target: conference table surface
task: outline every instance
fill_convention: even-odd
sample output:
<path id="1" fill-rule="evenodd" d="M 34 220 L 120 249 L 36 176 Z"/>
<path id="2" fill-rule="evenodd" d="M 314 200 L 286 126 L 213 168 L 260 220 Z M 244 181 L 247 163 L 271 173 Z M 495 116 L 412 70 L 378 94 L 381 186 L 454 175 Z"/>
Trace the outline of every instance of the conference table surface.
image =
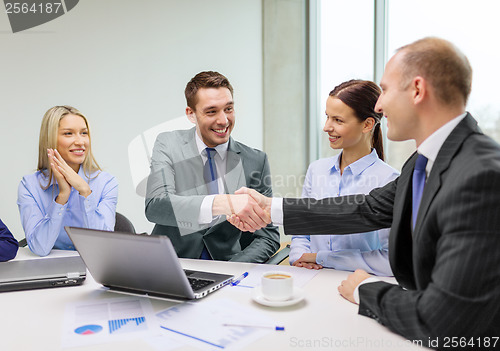
<path id="1" fill-rule="evenodd" d="M 271 307 L 263 306 L 253 301 L 251 294 L 224 287 L 202 299 L 201 303 L 220 298 L 232 300 L 285 325 L 285 331 L 272 331 L 242 350 L 328 350 L 332 349 L 351 350 L 422 350 L 423 348 L 390 331 L 374 320 L 358 314 L 358 306 L 349 302 L 340 296 L 337 289 L 340 283 L 350 273 L 331 269 L 323 269 L 303 287 L 305 299 L 295 305 L 284 307 Z M 66 305 L 72 303 L 97 301 L 101 299 L 122 298 L 127 295 L 110 291 L 95 282 L 91 275 L 87 273 L 87 279 L 82 286 L 65 287 L 0 293 L 0 351 L 62 350 L 61 337 Z M 256 264 L 181 259 L 182 266 L 186 269 L 195 269 L 231 274 L 237 276 L 254 268 Z M 156 350 L 142 338 L 137 340 L 115 342 L 89 346 L 66 348 L 72 350 Z M 156 313 L 181 302 L 163 299 L 151 298 L 152 307 Z M 37 257 L 26 248 L 20 248 L 17 259 L 29 259 Z M 73 252 L 53 250 L 49 257 L 78 254 Z M 175 350 L 197 350 L 187 345 Z M 269 266 L 269 270 L 277 270 L 280 266 Z M 383 280 L 395 282 L 391 277 Z"/>

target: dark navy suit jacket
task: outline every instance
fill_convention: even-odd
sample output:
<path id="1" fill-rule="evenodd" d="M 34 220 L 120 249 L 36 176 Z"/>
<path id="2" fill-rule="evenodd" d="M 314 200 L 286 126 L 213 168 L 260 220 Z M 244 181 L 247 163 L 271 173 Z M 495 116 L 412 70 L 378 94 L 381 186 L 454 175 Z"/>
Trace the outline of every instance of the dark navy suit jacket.
<path id="1" fill-rule="evenodd" d="M 18 243 L 4 223 L 0 219 L 0 261 L 7 261 L 12 259 L 16 256 L 18 248 Z"/>

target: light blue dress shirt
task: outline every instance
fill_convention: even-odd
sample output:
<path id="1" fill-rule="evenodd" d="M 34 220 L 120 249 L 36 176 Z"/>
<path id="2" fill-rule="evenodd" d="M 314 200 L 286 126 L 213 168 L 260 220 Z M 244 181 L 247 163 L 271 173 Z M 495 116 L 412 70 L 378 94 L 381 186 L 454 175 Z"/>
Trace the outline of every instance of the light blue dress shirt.
<path id="1" fill-rule="evenodd" d="M 73 187 L 66 205 L 62 205 L 55 202 L 59 190 L 57 184 L 53 184 L 45 190 L 40 186 L 47 184 L 47 177 L 40 171 L 23 177 L 18 189 L 18 206 L 28 245 L 31 251 L 41 256 L 45 256 L 49 254 L 52 248 L 68 250 L 75 250 L 73 244 L 65 231 L 64 226 L 72 226 L 113 231 L 114 227 L 118 192 L 118 184 L 115 178 L 108 173 L 100 171 L 95 172 L 88 177 L 83 173 L 83 167 L 80 167 L 79 174 L 89 185 L 92 192 L 87 198 L 83 197 Z"/>
<path id="2" fill-rule="evenodd" d="M 305 253 L 317 253 L 316 263 L 326 267 L 350 271 L 360 268 L 372 274 L 387 276 L 393 276 L 388 259 L 388 244 L 389 228 L 376 231 L 345 235 L 331 235 L 293 236 L 289 260 L 291 265 Z M 367 194 L 375 188 L 383 186 L 398 177 L 399 173 L 393 168 L 378 158 L 377 152 L 374 150 L 369 154 L 346 167 L 341 176 L 340 169 L 340 154 L 333 157 L 321 159 L 314 162 L 309 166 L 303 187 L 302 197 L 320 199 L 361 193 Z"/>

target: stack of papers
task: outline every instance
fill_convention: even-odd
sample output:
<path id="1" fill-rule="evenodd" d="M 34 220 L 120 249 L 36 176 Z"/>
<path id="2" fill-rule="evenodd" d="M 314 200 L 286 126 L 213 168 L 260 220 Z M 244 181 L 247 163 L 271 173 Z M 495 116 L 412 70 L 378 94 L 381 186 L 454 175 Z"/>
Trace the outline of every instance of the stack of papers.
<path id="1" fill-rule="evenodd" d="M 130 298 L 126 298 L 106 299 L 88 302 L 80 302 L 66 305 L 65 323 L 63 327 L 62 340 L 63 347 L 71 347 L 88 345 L 108 342 L 113 341 L 119 341 L 140 338 L 149 338 L 160 333 L 157 319 L 154 313 L 149 299 L 138 297 Z"/>
<path id="2" fill-rule="evenodd" d="M 188 345 L 204 350 L 237 350 L 249 345 L 258 339 L 270 333 L 276 332 L 274 327 L 279 324 L 257 310 L 248 307 L 227 299 L 191 301 L 180 304 L 155 314 L 148 298 L 140 297 L 126 297 L 68 304 L 66 307 L 65 322 L 63 326 L 62 341 L 62 347 L 75 347 L 103 343 L 137 339 L 144 340 L 156 349 L 165 351 Z"/>
<path id="3" fill-rule="evenodd" d="M 157 314 L 162 329 L 167 337 L 180 343 L 187 344 L 205 350 L 236 350 L 249 345 L 267 334 L 276 332 L 274 328 L 277 323 L 261 313 L 255 310 L 226 299 L 198 302 L 187 302 L 165 310 Z"/>

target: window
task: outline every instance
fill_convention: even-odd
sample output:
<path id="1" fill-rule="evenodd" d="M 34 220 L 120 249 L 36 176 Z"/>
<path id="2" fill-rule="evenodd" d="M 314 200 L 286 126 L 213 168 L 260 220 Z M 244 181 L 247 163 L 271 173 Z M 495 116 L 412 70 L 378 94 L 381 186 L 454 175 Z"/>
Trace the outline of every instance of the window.
<path id="1" fill-rule="evenodd" d="M 435 1 L 431 0 L 420 0 L 416 2 L 389 0 L 388 4 L 387 39 L 388 57 L 392 56 L 397 48 L 421 38 L 429 36 L 436 36 L 451 41 L 467 56 L 473 69 L 473 81 L 471 95 L 468 102 L 467 109 L 479 123 L 483 132 L 500 142 L 500 101 L 496 90 L 490 82 L 500 82 L 500 71 L 498 67 L 500 60 L 500 47 L 495 44 L 500 28 L 498 17 L 500 10 L 500 2 L 496 0 L 481 0 L 473 2 L 468 1 L 446 0 Z M 408 148 L 401 148 L 398 143 L 388 142 L 389 162 L 396 162 L 400 167 L 408 155 Z"/>
<path id="2" fill-rule="evenodd" d="M 473 69 L 473 79 L 472 92 L 466 109 L 477 119 L 483 132 L 500 142 L 500 100 L 497 95 L 497 90 L 491 82 L 500 82 L 500 47 L 496 45 L 497 35 L 500 31 L 500 22 L 497 17 L 500 12 L 500 0 L 480 0 L 473 2 L 465 0 L 421 0 L 417 1 L 379 0 L 386 5 L 386 22 L 383 35 L 386 39 L 387 58 L 391 57 L 397 48 L 427 36 L 436 36 L 449 40 L 459 47 L 469 59 Z M 350 78 L 374 79 L 374 10 L 375 0 L 340 1 L 336 0 L 321 0 L 317 18 L 319 22 L 319 77 L 318 120 L 318 137 L 321 141 L 317 157 L 325 157 L 332 154 L 322 130 L 324 119 L 324 105 L 329 91 L 336 85 Z M 387 162 L 399 170 L 405 160 L 415 149 L 415 142 L 392 142 L 388 141 L 386 145 Z"/>
<path id="3" fill-rule="evenodd" d="M 317 125 L 317 135 L 320 147 L 320 157 L 327 157 L 336 153 L 329 147 L 328 136 L 322 131 L 325 121 L 325 106 L 329 93 L 334 87 L 347 80 L 354 79 L 360 79 L 373 80 L 374 23 L 374 0 L 359 0 L 355 1 L 333 0 L 321 0 L 319 11 L 320 20 L 319 79 L 319 91 Z"/>

